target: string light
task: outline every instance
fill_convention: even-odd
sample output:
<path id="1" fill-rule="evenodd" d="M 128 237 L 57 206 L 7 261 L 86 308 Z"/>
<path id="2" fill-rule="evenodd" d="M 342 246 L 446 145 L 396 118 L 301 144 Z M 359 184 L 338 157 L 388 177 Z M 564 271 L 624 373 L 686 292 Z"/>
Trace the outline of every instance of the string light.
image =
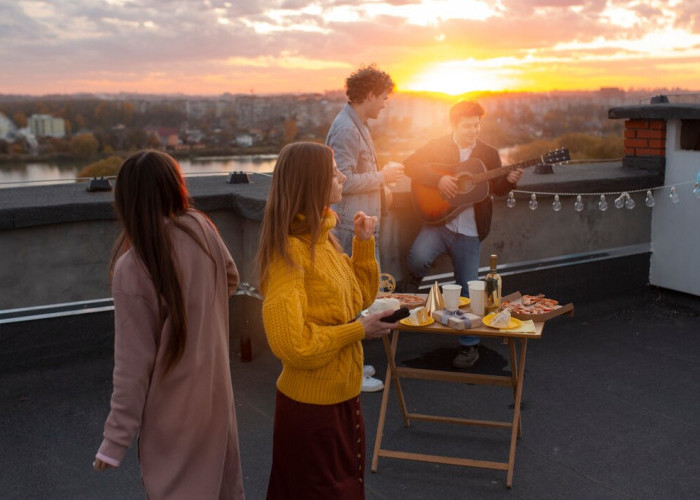
<path id="1" fill-rule="evenodd" d="M 535 192 L 531 194 L 531 199 L 529 203 L 529 208 L 534 211 L 535 210 L 537 209 L 538 205 Z"/>
<path id="2" fill-rule="evenodd" d="M 605 194 L 601 194 L 600 197 L 598 204 L 598 207 L 600 211 L 606 211 L 608 208 L 608 204 L 606 200 Z"/>
<path id="3" fill-rule="evenodd" d="M 597 206 L 600 211 L 606 211 L 609 206 L 606 196 L 614 196 L 614 206 L 619 209 L 625 208 L 632 211 L 636 206 L 632 193 L 645 193 L 644 203 L 649 208 L 655 207 L 654 191 L 658 190 L 669 189 L 669 199 L 674 204 L 680 203 L 679 187 L 687 185 L 693 185 L 692 194 L 700 200 L 700 170 L 694 181 L 680 183 L 669 185 L 625 191 L 576 193 L 565 193 L 513 190 L 508 193 L 506 204 L 510 209 L 516 205 L 516 194 L 530 195 L 529 208 L 534 211 L 538 208 L 537 196 L 553 196 L 552 209 L 556 212 L 562 211 L 564 205 L 560 197 L 575 196 L 574 211 L 581 212 L 586 208 L 582 197 L 598 196 Z"/>
<path id="4" fill-rule="evenodd" d="M 618 209 L 624 208 L 625 204 L 625 199 L 627 192 L 622 192 L 619 197 L 614 200 L 615 207 Z"/>
<path id="5" fill-rule="evenodd" d="M 508 208 L 512 208 L 515 206 L 516 202 L 513 191 L 510 191 L 506 202 Z"/>
<path id="6" fill-rule="evenodd" d="M 645 202 L 646 206 L 651 208 L 655 205 L 655 201 L 653 197 L 652 192 L 651 190 L 647 190 L 646 195 Z"/>
<path id="7" fill-rule="evenodd" d="M 672 203 L 677 204 L 680 200 L 680 199 L 675 187 L 676 186 L 672 186 L 670 190 L 670 194 L 669 197 Z"/>
<path id="8" fill-rule="evenodd" d="M 562 204 L 560 201 L 558 193 L 556 196 L 555 194 L 554 200 L 552 204 L 552 207 L 555 212 L 559 212 L 562 208 Z"/>

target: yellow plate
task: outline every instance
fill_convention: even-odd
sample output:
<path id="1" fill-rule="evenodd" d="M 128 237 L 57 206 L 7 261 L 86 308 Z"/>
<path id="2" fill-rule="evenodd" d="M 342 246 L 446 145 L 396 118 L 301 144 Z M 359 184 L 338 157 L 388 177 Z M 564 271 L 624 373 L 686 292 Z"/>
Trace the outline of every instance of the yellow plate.
<path id="1" fill-rule="evenodd" d="M 470 304 L 470 299 L 466 297 L 460 297 L 460 301 L 459 306 L 460 307 Z"/>
<path id="2" fill-rule="evenodd" d="M 511 317 L 507 327 L 494 327 L 490 325 L 491 321 L 496 314 L 497 313 L 491 313 L 483 317 L 482 322 L 486 325 L 493 328 L 497 328 L 506 330 L 507 329 L 513 329 L 522 326 L 522 321 L 516 318 Z"/>
<path id="3" fill-rule="evenodd" d="M 400 324 L 401 323 L 408 326 L 426 326 L 431 324 L 435 322 L 434 318 L 430 317 L 424 322 L 422 323 L 412 323 L 409 318 L 404 318 L 400 320 Z"/>

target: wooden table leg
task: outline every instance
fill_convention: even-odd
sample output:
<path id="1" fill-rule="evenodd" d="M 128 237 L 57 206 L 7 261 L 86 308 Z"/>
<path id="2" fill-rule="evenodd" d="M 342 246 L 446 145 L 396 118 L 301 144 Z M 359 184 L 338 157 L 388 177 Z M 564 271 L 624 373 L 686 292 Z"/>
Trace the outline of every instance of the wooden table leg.
<path id="1" fill-rule="evenodd" d="M 391 343 L 390 351 L 387 355 L 388 362 L 391 366 L 392 370 L 393 381 L 395 386 L 401 412 L 405 427 L 410 427 L 410 417 L 409 417 L 404 395 L 395 361 L 399 336 L 399 330 L 394 330 Z"/>
<path id="2" fill-rule="evenodd" d="M 513 391 L 513 396 L 515 400 L 518 378 L 518 364 L 516 352 L 516 340 L 512 338 L 509 338 L 508 341 L 510 355 L 511 371 L 511 376 Z M 522 419 L 520 419 L 518 423 L 518 436 L 522 438 Z"/>
<path id="3" fill-rule="evenodd" d="M 387 357 L 388 362 L 381 405 L 375 440 L 373 455 L 371 465 L 371 471 L 376 473 L 378 466 L 378 456 L 382 440 L 388 402 L 388 397 L 393 376 L 393 364 L 391 361 L 391 348 L 390 348 L 388 339 L 385 335 L 382 339 Z"/>
<path id="4" fill-rule="evenodd" d="M 512 426 L 507 478 L 506 487 L 511 488 L 512 484 L 516 446 L 521 416 L 521 402 L 524 379 L 525 360 L 527 345 L 527 339 L 523 338 L 521 341 L 517 381 L 515 396 L 515 402 Z"/>

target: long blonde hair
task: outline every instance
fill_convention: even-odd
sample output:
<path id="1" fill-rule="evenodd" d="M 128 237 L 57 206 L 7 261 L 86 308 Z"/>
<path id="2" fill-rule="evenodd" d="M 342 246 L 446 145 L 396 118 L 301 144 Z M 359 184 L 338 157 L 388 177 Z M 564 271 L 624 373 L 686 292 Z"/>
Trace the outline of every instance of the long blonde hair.
<path id="1" fill-rule="evenodd" d="M 288 241 L 289 236 L 309 237 L 312 256 L 322 230 L 322 221 L 328 207 L 334 171 L 332 149 L 322 144 L 307 142 L 298 142 L 287 145 L 281 150 L 275 166 L 262 224 L 257 260 L 260 274 L 260 285 L 264 288 L 268 267 L 275 256 L 280 256 L 291 266 L 295 265 L 289 254 Z M 329 238 L 335 247 L 339 249 L 337 241 L 333 235 L 329 233 Z M 303 214 L 303 218 L 296 217 Z"/>

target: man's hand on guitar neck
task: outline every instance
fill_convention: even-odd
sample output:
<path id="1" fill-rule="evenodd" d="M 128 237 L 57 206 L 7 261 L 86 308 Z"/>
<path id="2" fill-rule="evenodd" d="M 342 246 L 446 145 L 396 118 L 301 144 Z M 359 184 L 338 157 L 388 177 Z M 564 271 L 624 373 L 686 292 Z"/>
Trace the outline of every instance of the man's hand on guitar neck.
<path id="1" fill-rule="evenodd" d="M 437 188 L 439 192 L 443 199 L 448 200 L 456 196 L 458 191 L 457 177 L 449 175 L 445 175 L 440 178 L 438 183 Z"/>
<path id="2" fill-rule="evenodd" d="M 517 184 L 521 178 L 523 173 L 523 169 L 522 168 L 518 168 L 508 173 L 506 177 L 506 179 L 512 184 Z"/>

